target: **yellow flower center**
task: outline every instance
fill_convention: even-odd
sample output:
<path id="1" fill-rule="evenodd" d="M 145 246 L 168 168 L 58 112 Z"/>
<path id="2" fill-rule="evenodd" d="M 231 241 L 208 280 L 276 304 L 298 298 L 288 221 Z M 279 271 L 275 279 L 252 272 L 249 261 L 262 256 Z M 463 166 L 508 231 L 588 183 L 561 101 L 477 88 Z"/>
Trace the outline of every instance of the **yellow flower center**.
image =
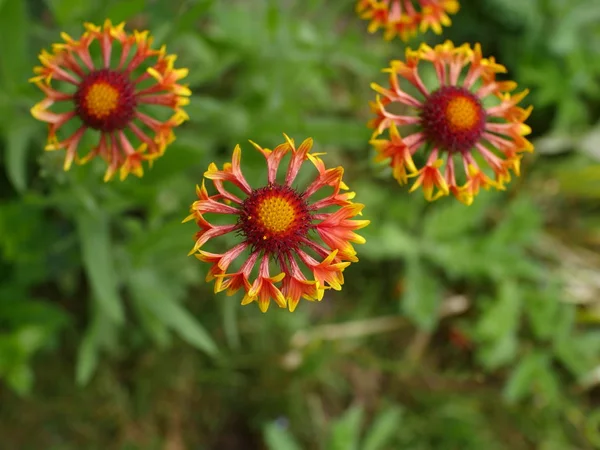
<path id="1" fill-rule="evenodd" d="M 263 252 L 281 257 L 295 251 L 302 245 L 311 227 L 312 219 L 309 209 L 302 195 L 289 186 L 270 182 L 268 185 L 254 190 L 243 202 L 239 217 L 239 226 L 246 239 L 246 243 L 255 251 Z"/>
<path id="2" fill-rule="evenodd" d="M 447 105 L 445 113 L 450 129 L 457 131 L 464 131 L 473 129 L 478 123 L 480 119 L 480 109 L 482 108 L 471 99 L 465 96 L 456 96 L 450 99 Z"/>
<path id="3" fill-rule="evenodd" d="M 98 82 L 90 86 L 85 96 L 85 105 L 89 114 L 99 119 L 105 118 L 115 111 L 119 104 L 119 92 L 116 88 L 105 82 Z"/>
<path id="4" fill-rule="evenodd" d="M 275 196 L 264 198 L 258 206 L 258 217 L 260 222 L 266 231 L 275 234 L 284 233 L 289 229 L 296 219 L 296 209 L 287 198 Z"/>
<path id="5" fill-rule="evenodd" d="M 108 133 L 126 128 L 135 116 L 137 104 L 135 84 L 131 82 L 126 74 L 108 69 L 101 69 L 90 73 L 83 78 L 74 96 L 74 101 L 78 115 L 85 125 L 93 129 Z"/>
<path id="6" fill-rule="evenodd" d="M 478 142 L 485 130 L 486 122 L 486 112 L 477 96 L 464 87 L 458 86 L 443 86 L 430 94 L 424 103 L 421 115 L 423 128 L 428 140 L 443 151 L 458 152 L 468 151 Z"/>

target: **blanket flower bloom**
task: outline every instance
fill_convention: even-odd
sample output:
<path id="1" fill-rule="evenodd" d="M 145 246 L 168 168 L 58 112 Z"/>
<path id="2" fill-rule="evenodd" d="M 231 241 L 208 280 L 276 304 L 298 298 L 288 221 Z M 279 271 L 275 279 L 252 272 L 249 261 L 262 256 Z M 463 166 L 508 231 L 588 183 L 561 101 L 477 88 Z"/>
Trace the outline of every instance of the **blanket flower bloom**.
<path id="1" fill-rule="evenodd" d="M 148 31 L 128 33 L 124 31 L 124 23 L 115 26 L 107 19 L 102 27 L 85 22 L 85 31 L 78 41 L 64 33 L 60 34 L 65 42 L 52 45 L 52 52 L 42 51 L 39 58 L 42 65 L 34 68 L 35 76 L 30 80 L 45 94 L 45 98 L 31 109 L 32 116 L 50 125 L 46 150 L 66 150 L 64 169 L 68 170 L 74 160 L 82 164 L 99 155 L 108 163 L 104 179 L 108 182 L 118 169 L 122 180 L 131 172 L 140 178 L 143 174 L 142 160 L 151 163 L 164 154 L 166 148 L 174 139 L 173 129 L 189 118 L 181 107 L 189 103 L 188 96 L 192 93 L 186 86 L 179 84 L 179 80 L 187 76 L 188 69 L 174 69 L 175 55 L 167 55 L 165 47 L 151 49 L 152 41 Z M 81 158 L 78 154 L 78 148 L 87 129 L 99 131 L 99 143 Z M 163 113 L 169 109 L 173 111 L 161 120 L 144 113 L 142 108 L 162 107 L 155 114 Z M 69 136 L 62 140 L 57 139 L 57 132 L 65 125 L 73 130 Z M 100 47 L 100 54 L 94 57 L 90 51 L 94 47 Z M 120 54 L 113 53 L 115 41 L 119 43 Z M 133 137 L 138 141 L 137 148 L 132 142 Z M 57 110 L 49 110 L 54 104 Z"/>
<path id="2" fill-rule="evenodd" d="M 511 177 L 510 172 L 519 175 L 522 152 L 533 152 L 533 145 L 524 137 L 532 131 L 524 122 L 530 115 L 532 107 L 522 108 L 517 106 L 529 91 L 510 93 L 518 87 L 514 81 L 498 81 L 495 74 L 507 72 L 505 67 L 496 63 L 493 57 L 483 59 L 480 44 L 456 47 L 449 41 L 432 48 L 423 43 L 417 51 L 407 49 L 405 61 L 391 61 L 391 67 L 383 71 L 389 73 L 389 89 L 372 82 L 371 86 L 378 94 L 371 107 L 376 116 L 368 125 L 375 129 L 371 142 L 377 153 L 376 161 L 389 161 L 394 177 L 401 185 L 407 183 L 409 177 L 416 177 L 411 192 L 422 186 L 426 200 L 432 201 L 451 192 L 460 202 L 470 205 L 482 186 L 485 190 L 491 187 L 502 190 Z M 429 88 L 421 77 L 419 69 L 430 69 L 431 81 Z M 464 174 L 457 174 L 454 161 L 459 160 L 464 168 Z M 480 163 L 485 163 L 489 169 L 483 170 Z M 387 139 L 379 138 L 387 130 Z"/>
<path id="3" fill-rule="evenodd" d="M 272 299 L 280 307 L 294 311 L 301 298 L 320 301 L 326 289 L 340 290 L 344 280 L 342 271 L 351 263 L 359 260 L 351 243 L 362 244 L 366 240 L 354 232 L 368 225 L 369 220 L 352 220 L 355 216 L 360 215 L 364 205 L 351 202 L 356 193 L 349 191 L 343 180 L 343 167 L 327 168 L 317 153 L 310 153 L 313 142 L 309 137 L 297 149 L 293 140 L 285 135 L 285 142 L 270 150 L 249 141 L 265 157 L 267 168 L 267 183 L 259 188 L 252 188 L 243 175 L 241 168 L 241 150 L 239 145 L 235 147 L 231 164 L 226 162 L 221 170 L 212 162 L 204 175 L 204 179 L 211 180 L 217 194 L 209 195 L 204 182 L 196 189 L 198 200 L 192 204 L 189 216 L 183 221 L 194 220 L 200 229 L 195 235 L 195 244 L 189 254 L 194 254 L 199 260 L 212 264 L 205 281 L 215 280 L 214 293 L 226 291 L 229 296 L 242 288 L 244 292 L 242 306 L 256 301 L 261 311 L 266 312 Z M 201 250 L 207 242 L 216 237 L 229 234 L 239 236 L 242 241 L 221 255 Z M 303 191 L 293 186 L 301 167 L 309 160 L 318 173 Z M 283 158 L 290 156 L 286 173 L 278 178 L 278 169 Z M 209 222 L 206 214 L 215 216 L 218 224 Z M 238 266 L 230 272 L 226 272 L 233 263 Z M 271 270 L 277 266 L 279 274 L 271 274 Z"/>
<path id="4" fill-rule="evenodd" d="M 441 34 L 443 26 L 451 26 L 451 20 L 448 14 L 454 14 L 458 12 L 460 6 L 458 0 L 358 0 L 356 10 L 360 18 L 369 20 L 368 32 L 373 33 L 382 27 L 385 31 L 384 36 L 385 40 L 392 40 L 397 34 L 404 42 L 416 35 L 418 30 L 423 34 L 430 28 L 437 34 Z"/>

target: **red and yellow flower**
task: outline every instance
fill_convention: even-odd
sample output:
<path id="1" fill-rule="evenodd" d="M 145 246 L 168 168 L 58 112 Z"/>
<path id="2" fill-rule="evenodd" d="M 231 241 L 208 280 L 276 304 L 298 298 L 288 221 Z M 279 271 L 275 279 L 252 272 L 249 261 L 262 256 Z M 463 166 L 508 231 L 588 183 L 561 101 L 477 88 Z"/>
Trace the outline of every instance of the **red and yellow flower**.
<path id="1" fill-rule="evenodd" d="M 459 9 L 459 0 L 359 0 L 356 6 L 357 12 L 361 18 L 369 21 L 368 32 L 373 33 L 381 28 L 385 30 L 384 36 L 385 40 L 391 40 L 397 35 L 405 41 L 417 34 L 417 30 L 423 33 L 431 28 L 436 34 L 440 34 L 443 26 L 451 26 L 451 20 L 448 14 L 455 14 Z"/>
<path id="2" fill-rule="evenodd" d="M 481 188 L 487 189 L 491 187 L 503 190 L 511 177 L 510 171 L 519 176 L 522 152 L 533 152 L 533 145 L 524 137 L 532 131 L 524 122 L 532 112 L 532 107 L 523 108 L 518 105 L 528 92 L 512 93 L 518 85 L 512 81 L 498 81 L 496 74 L 506 72 L 505 67 L 496 63 L 493 57 L 483 59 L 479 43 L 472 48 L 468 43 L 456 48 L 450 41 L 432 48 L 423 43 L 417 51 L 407 49 L 405 61 L 392 61 L 390 67 L 383 71 L 389 73 L 389 88 L 374 83 L 370 86 L 379 94 L 370 106 L 376 117 L 368 125 L 375 129 L 371 142 L 377 153 L 376 161 L 388 161 L 399 184 L 407 184 L 408 178 L 415 177 L 411 192 L 422 186 L 426 200 L 432 201 L 451 193 L 463 203 L 470 204 Z M 457 173 L 455 165 L 458 160 L 464 168 L 463 174 Z M 428 78 L 423 77 L 429 68 Z M 481 168 L 485 163 L 489 169 Z M 380 137 L 387 132 L 387 138 Z"/>
<path id="3" fill-rule="evenodd" d="M 340 290 L 344 281 L 343 272 L 350 263 L 358 261 L 353 245 L 366 242 L 355 231 L 369 225 L 369 220 L 352 220 L 361 213 L 364 205 L 352 202 L 355 192 L 349 192 L 343 180 L 343 167 L 326 168 L 320 154 L 310 153 L 313 142 L 309 137 L 297 148 L 293 140 L 285 135 L 285 142 L 270 150 L 249 141 L 265 157 L 267 168 L 267 183 L 259 188 L 252 188 L 241 171 L 241 150 L 239 145 L 234 149 L 232 161 L 219 169 L 213 162 L 203 176 L 213 183 L 216 193 L 210 196 L 204 181 L 197 189 L 198 200 L 191 205 L 191 214 L 183 221 L 194 220 L 200 229 L 195 235 L 195 244 L 191 252 L 200 260 L 212 264 L 205 280 L 215 280 L 214 293 L 226 291 L 229 296 L 241 289 L 244 290 L 243 305 L 256 301 L 261 311 L 266 312 L 272 299 L 280 307 L 286 307 L 293 312 L 301 298 L 320 301 L 326 289 Z M 240 236 L 241 241 L 223 254 L 204 251 L 204 245 L 213 238 L 229 234 Z M 295 187 L 295 180 L 305 162 L 310 162 L 317 172 L 313 181 L 302 190 Z M 207 220 L 207 215 L 229 218 L 228 223 L 214 223 Z M 290 158 L 285 174 L 278 175 L 278 170 L 283 158 Z M 277 274 L 270 273 L 277 266 Z M 235 270 L 227 271 L 236 264 Z"/>
<path id="4" fill-rule="evenodd" d="M 190 90 L 178 81 L 187 76 L 188 70 L 174 68 L 176 55 L 167 55 L 164 46 L 159 49 L 152 49 L 152 39 L 147 31 L 128 33 L 124 30 L 124 23 L 114 26 L 107 19 L 102 27 L 86 22 L 85 31 L 78 41 L 64 33 L 60 34 L 64 41 L 53 45 L 52 52 L 42 51 L 39 58 L 42 65 L 34 69 L 36 76 L 30 80 L 47 96 L 30 110 L 34 117 L 49 124 L 48 140 L 46 150 L 66 150 L 64 169 L 68 170 L 74 161 L 82 164 L 99 155 L 108 163 L 104 181 L 110 180 L 118 169 L 122 180 L 131 172 L 137 176 L 143 176 L 142 161 L 152 162 L 164 154 L 166 148 L 174 139 L 173 129 L 189 118 L 181 107 L 189 103 Z M 89 128 L 100 133 L 98 144 L 82 157 L 77 153 L 84 135 Z M 172 112 L 160 120 L 142 111 L 155 106 Z M 62 126 L 73 127 L 69 136 L 61 140 L 56 136 Z M 115 42 L 119 43 L 120 53 L 113 51 Z M 49 110 L 54 104 L 57 111 Z M 92 51 L 99 46 L 99 52 Z"/>

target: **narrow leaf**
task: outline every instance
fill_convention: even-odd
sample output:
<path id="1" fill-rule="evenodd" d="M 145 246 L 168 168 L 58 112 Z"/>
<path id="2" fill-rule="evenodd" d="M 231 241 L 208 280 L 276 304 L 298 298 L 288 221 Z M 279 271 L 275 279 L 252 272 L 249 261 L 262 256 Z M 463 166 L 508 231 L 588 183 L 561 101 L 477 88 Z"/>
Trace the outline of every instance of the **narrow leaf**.
<path id="1" fill-rule="evenodd" d="M 197 348 L 209 354 L 214 355 L 218 353 L 218 349 L 209 334 L 193 315 L 178 303 L 166 282 L 161 282 L 159 276 L 149 269 L 141 269 L 134 272 L 129 280 L 131 295 L 135 297 L 140 307 L 144 307 L 176 332 L 183 339 Z"/>
<path id="2" fill-rule="evenodd" d="M 329 441 L 326 448 L 329 450 L 358 450 L 360 433 L 361 429 L 361 424 L 364 412 L 361 406 L 354 406 L 350 408 L 333 424 Z"/>
<path id="3" fill-rule="evenodd" d="M 277 422 L 271 422 L 264 427 L 263 434 L 266 446 L 270 450 L 301 450 L 302 447 L 298 444 L 290 433 Z"/>
<path id="4" fill-rule="evenodd" d="M 146 7 L 146 0 L 121 0 L 109 6 L 106 11 L 104 15 L 110 18 L 115 23 L 127 20 L 131 17 L 141 12 L 143 12 Z"/>
<path id="5" fill-rule="evenodd" d="M 26 176 L 28 147 L 31 141 L 33 129 L 31 125 L 26 125 L 21 123 L 17 123 L 7 127 L 6 134 L 6 141 L 5 162 L 7 175 L 12 184 L 17 191 L 22 193 L 26 188 L 27 183 Z"/>
<path id="6" fill-rule="evenodd" d="M 212 6 L 216 0 L 201 0 L 196 2 L 193 6 L 185 11 L 180 17 L 177 21 L 177 28 L 179 31 L 183 30 L 187 30 L 193 27 L 193 26 L 203 15 L 207 13 Z"/>
<path id="7" fill-rule="evenodd" d="M 408 258 L 405 280 L 406 290 L 401 303 L 402 308 L 406 315 L 420 327 L 426 330 L 430 330 L 434 328 L 437 323 L 439 306 L 441 299 L 441 289 L 437 280 L 433 275 L 429 274 L 422 260 L 416 257 Z"/>
<path id="8" fill-rule="evenodd" d="M 531 393 L 533 383 L 534 383 L 538 374 L 546 368 L 546 356 L 539 353 L 532 353 L 523 358 L 512 372 L 506 385 L 503 393 L 506 399 L 510 403 L 514 403 L 523 399 Z"/>
<path id="9" fill-rule="evenodd" d="M 116 335 L 116 325 L 114 321 L 104 313 L 97 302 L 92 305 L 92 320 L 79 347 L 76 368 L 76 381 L 78 385 L 85 385 L 92 377 L 99 363 L 101 350 L 114 351 L 117 342 Z"/>
<path id="10" fill-rule="evenodd" d="M 32 370 L 27 361 L 24 361 L 11 368 L 6 377 L 7 384 L 19 394 L 23 396 L 27 395 L 31 390 L 34 379 L 34 375 Z"/>
<path id="11" fill-rule="evenodd" d="M 98 214 L 83 212 L 77 218 L 77 228 L 81 245 L 83 264 L 90 282 L 93 293 L 97 299 L 99 308 L 116 323 L 122 323 L 124 319 L 123 307 L 119 296 L 113 258 L 111 252 L 111 242 L 107 218 Z"/>
<path id="12" fill-rule="evenodd" d="M 76 367 L 76 383 L 81 386 L 86 384 L 91 378 L 98 364 L 99 358 L 99 348 L 96 337 L 96 328 L 93 323 L 88 329 L 84 338 L 79 346 Z"/>
<path id="13" fill-rule="evenodd" d="M 401 426 L 401 418 L 402 412 L 400 408 L 395 406 L 386 409 L 377 415 L 366 436 L 361 450 L 384 450 L 390 447 L 390 442 L 399 430 Z"/>
<path id="14" fill-rule="evenodd" d="M 96 6 L 94 2 L 84 2 L 77 0 L 47 0 L 48 6 L 58 23 L 64 26 L 90 16 L 91 12 L 94 8 Z"/>
<path id="15" fill-rule="evenodd" d="M 26 79 L 25 75 L 27 58 L 30 53 L 27 51 L 28 33 L 31 29 L 28 25 L 28 18 L 26 9 L 27 1 L 9 0 L 11 1 L 0 1 L 0 47 L 2 50 L 2 58 L 0 58 L 0 78 L 3 82 L 3 87 L 10 91 L 15 92 L 18 85 L 26 83 Z"/>

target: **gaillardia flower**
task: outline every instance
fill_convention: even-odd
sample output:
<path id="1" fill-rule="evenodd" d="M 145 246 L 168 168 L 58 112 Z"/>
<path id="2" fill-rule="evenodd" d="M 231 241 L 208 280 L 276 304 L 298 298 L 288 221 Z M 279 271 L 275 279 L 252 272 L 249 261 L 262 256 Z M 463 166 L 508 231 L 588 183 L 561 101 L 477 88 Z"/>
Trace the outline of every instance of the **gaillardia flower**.
<path id="1" fill-rule="evenodd" d="M 226 290 L 229 296 L 241 289 L 245 292 L 241 305 L 256 301 L 261 311 L 266 312 L 272 298 L 278 306 L 294 311 L 301 297 L 310 300 L 321 300 L 325 289 L 340 290 L 344 280 L 342 271 L 352 262 L 358 261 L 352 244 L 366 241 L 354 231 L 369 225 L 369 220 L 352 220 L 356 215 L 360 215 L 364 205 L 351 202 L 356 193 L 349 191 L 342 179 L 343 167 L 326 168 L 319 154 L 311 153 L 312 139 L 306 139 L 297 149 L 293 140 L 284 134 L 286 142 L 270 150 L 249 141 L 265 157 L 267 168 L 267 183 L 261 187 L 252 188 L 245 178 L 240 167 L 241 151 L 239 144 L 234 150 L 232 162 L 224 164 L 222 171 L 212 162 L 203 177 L 212 181 L 217 194 L 209 195 L 204 182 L 196 189 L 198 198 L 191 206 L 191 214 L 183 221 L 194 220 L 201 230 L 195 234 L 195 244 L 191 252 L 200 260 L 213 264 L 206 277 L 207 281 L 215 280 L 214 293 Z M 210 239 L 227 234 L 238 235 L 241 241 L 223 254 L 210 253 L 201 249 Z M 315 179 L 301 190 L 294 183 L 303 164 L 308 161 L 317 169 Z M 278 178 L 278 168 L 283 158 L 289 156 L 287 171 Z M 217 224 L 209 222 L 206 216 L 212 214 L 216 220 L 226 218 Z M 237 267 L 227 272 L 232 264 Z M 273 275 L 272 270 L 279 272 Z"/>
<path id="2" fill-rule="evenodd" d="M 496 63 L 493 57 L 483 59 L 479 43 L 472 48 L 467 44 L 457 47 L 448 41 L 433 48 L 424 44 L 416 51 L 407 48 L 405 61 L 392 61 L 390 68 L 383 70 L 389 74 L 389 89 L 373 83 L 371 87 L 379 94 L 371 107 L 376 116 L 368 125 L 375 129 L 371 142 L 377 153 L 377 161 L 389 160 L 395 178 L 401 184 L 407 183 L 409 177 L 417 177 L 410 192 L 423 185 L 425 198 L 430 201 L 451 193 L 465 204 L 471 204 L 480 187 L 502 189 L 510 179 L 510 170 L 519 175 L 522 152 L 533 152 L 533 145 L 525 138 L 532 130 L 524 123 L 532 111 L 532 106 L 524 109 L 516 105 L 527 95 L 528 90 L 511 95 L 518 85 L 512 81 L 498 81 L 495 74 L 507 72 L 504 66 Z M 459 160 L 464 168 L 464 173 L 458 173 L 454 166 Z M 493 180 L 479 164 L 486 163 Z M 378 137 L 387 130 L 387 140 Z"/>
<path id="3" fill-rule="evenodd" d="M 166 148 L 174 139 L 173 129 L 189 118 L 181 108 L 188 103 L 189 89 L 177 82 L 188 74 L 188 69 L 174 69 L 175 56 L 166 54 L 165 48 L 151 49 L 152 39 L 147 31 L 128 33 L 124 31 L 124 23 L 114 26 L 107 19 L 102 27 L 88 23 L 84 24 L 86 30 L 78 41 L 64 33 L 60 34 L 65 43 L 54 44 L 51 53 L 43 50 L 39 57 L 41 64 L 33 70 L 37 75 L 30 80 L 47 96 L 30 110 L 34 117 L 50 124 L 46 150 L 66 150 L 64 169 L 68 170 L 74 160 L 82 164 L 99 155 L 108 163 L 104 181 L 110 180 L 119 168 L 122 180 L 131 172 L 138 176 L 143 176 L 142 160 L 151 162 L 162 155 Z M 87 129 L 99 131 L 99 141 L 85 156 L 78 155 L 78 148 Z M 142 111 L 159 107 L 155 114 L 163 113 L 164 119 L 157 119 Z M 63 127 L 72 129 L 67 137 L 59 141 L 57 133 Z M 115 41 L 119 43 L 120 53 L 113 51 Z M 139 144 L 132 144 L 132 139 L 136 139 Z M 56 111 L 49 111 L 54 104 Z M 173 113 L 167 114 L 169 108 Z"/>
<path id="4" fill-rule="evenodd" d="M 384 38 L 389 41 L 397 35 L 405 41 L 414 36 L 419 31 L 423 33 L 430 28 L 437 34 L 441 34 L 442 26 L 451 26 L 451 21 L 448 14 L 455 14 L 459 9 L 459 0 L 358 0 L 356 10 L 360 17 L 370 21 L 368 31 L 373 34 L 380 28 L 385 29 Z"/>

